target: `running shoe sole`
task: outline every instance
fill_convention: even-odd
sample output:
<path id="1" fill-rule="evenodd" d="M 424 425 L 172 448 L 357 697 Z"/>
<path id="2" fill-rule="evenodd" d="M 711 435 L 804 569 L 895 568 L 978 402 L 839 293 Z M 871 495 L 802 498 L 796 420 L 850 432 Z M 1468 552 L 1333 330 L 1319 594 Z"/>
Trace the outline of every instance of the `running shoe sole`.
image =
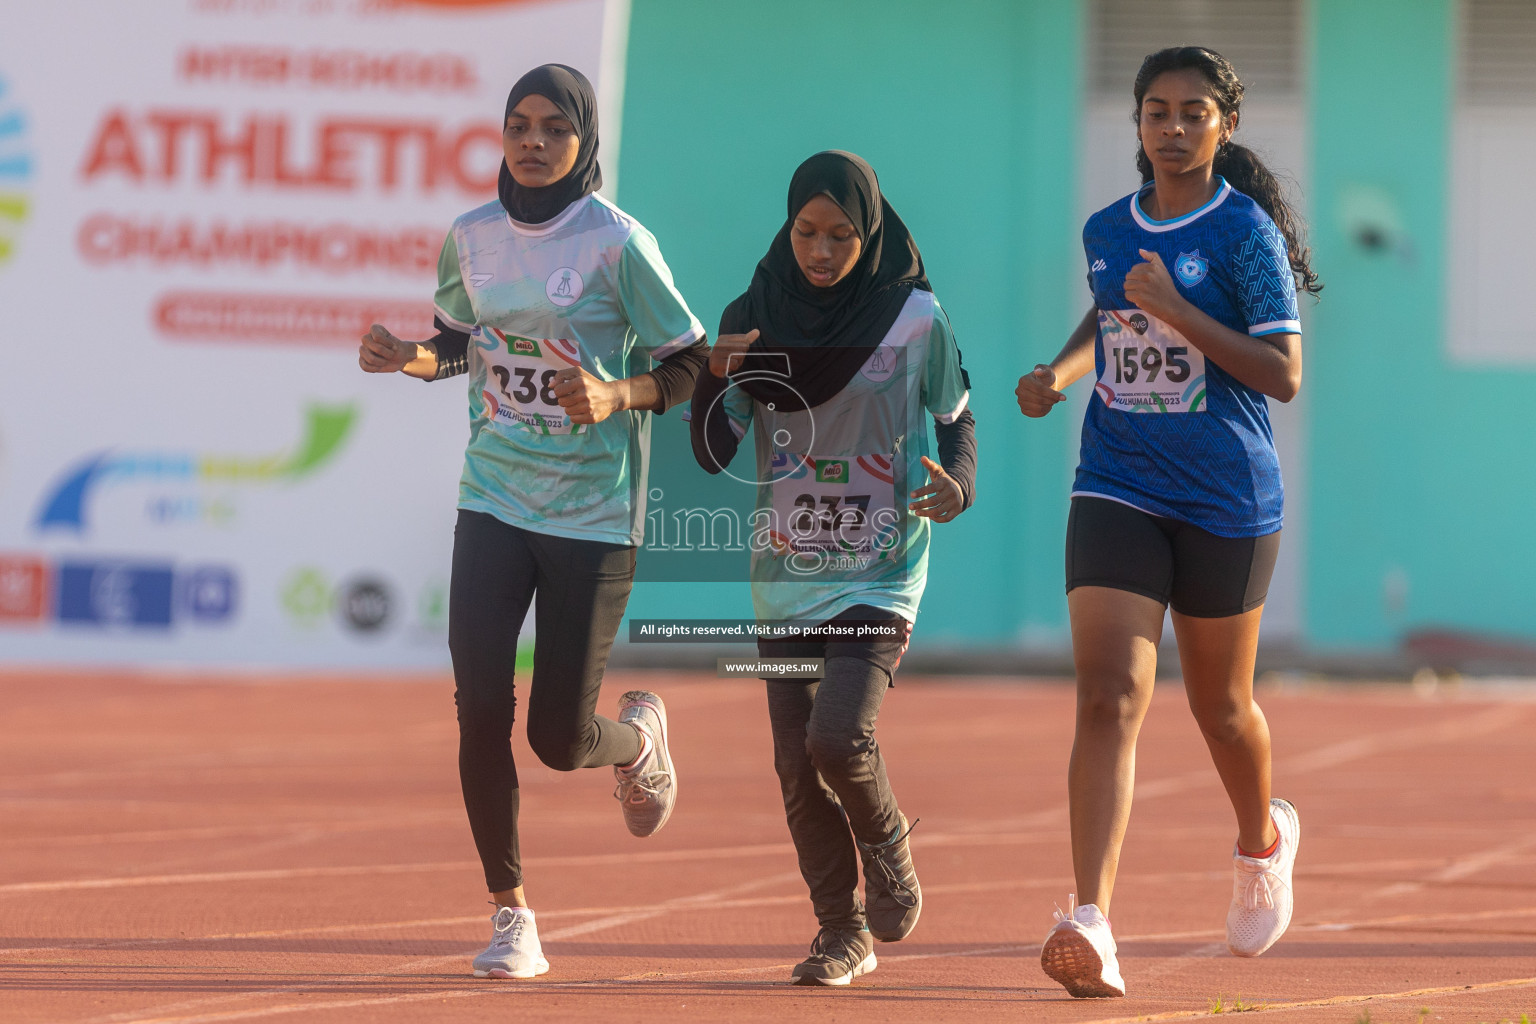
<path id="1" fill-rule="evenodd" d="M 541 958 L 531 973 L 516 973 L 500 968 L 495 968 L 485 971 L 476 969 L 473 973 L 475 978 L 506 979 L 530 979 L 547 973 L 549 969 L 548 961 Z"/>
<path id="2" fill-rule="evenodd" d="M 1050 978 L 1063 986 L 1074 997 L 1124 997 L 1124 991 L 1116 988 L 1103 980 L 1104 962 L 1088 937 L 1076 928 L 1068 927 L 1053 930 L 1044 943 L 1041 956 L 1042 969 Z"/>
<path id="3" fill-rule="evenodd" d="M 861 963 L 855 966 L 851 973 L 835 978 L 822 978 L 800 973 L 802 964 L 797 966 L 792 973 L 793 984 L 802 986 L 813 985 L 829 987 L 839 987 L 849 985 L 853 979 L 873 972 L 877 966 L 877 958 L 872 950 Z"/>

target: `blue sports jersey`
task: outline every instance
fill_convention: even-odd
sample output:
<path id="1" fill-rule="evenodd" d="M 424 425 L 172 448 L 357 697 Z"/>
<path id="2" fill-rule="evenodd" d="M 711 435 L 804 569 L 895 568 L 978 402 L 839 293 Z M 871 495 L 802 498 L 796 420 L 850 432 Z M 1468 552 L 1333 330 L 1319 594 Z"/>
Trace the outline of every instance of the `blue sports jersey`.
<path id="1" fill-rule="evenodd" d="M 1282 524 L 1283 487 L 1265 397 L 1232 377 L 1169 325 L 1131 305 L 1124 293 L 1125 274 L 1142 260 L 1138 250 L 1157 251 L 1186 299 L 1224 326 L 1253 336 L 1301 332 L 1295 286 L 1282 234 L 1260 206 L 1218 176 L 1215 196 L 1198 210 L 1171 220 L 1155 221 L 1145 214 L 1138 200 L 1152 185 L 1094 214 L 1084 227 L 1084 246 L 1099 323 L 1095 347 L 1097 382 L 1085 416 L 1074 496 L 1099 496 L 1123 502 L 1153 514 L 1185 521 L 1224 537 L 1254 537 L 1278 530 Z"/>

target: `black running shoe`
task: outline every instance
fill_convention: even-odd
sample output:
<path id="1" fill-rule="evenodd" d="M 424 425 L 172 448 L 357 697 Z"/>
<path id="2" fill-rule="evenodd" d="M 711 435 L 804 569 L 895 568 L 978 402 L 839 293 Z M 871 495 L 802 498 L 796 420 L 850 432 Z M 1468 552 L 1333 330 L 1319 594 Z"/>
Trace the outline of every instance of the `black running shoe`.
<path id="1" fill-rule="evenodd" d="M 910 827 L 902 814 L 899 825 L 892 837 L 884 843 L 871 845 L 857 842 L 863 864 L 868 926 L 874 938 L 887 942 L 899 941 L 911 933 L 919 918 L 922 906 L 921 891 L 909 850 L 908 837 L 915 823 Z"/>
<path id="2" fill-rule="evenodd" d="M 877 964 L 871 936 L 867 930 L 853 931 L 822 927 L 812 944 L 809 958 L 793 968 L 792 979 L 796 985 L 846 986 L 856 977 L 872 972 Z"/>

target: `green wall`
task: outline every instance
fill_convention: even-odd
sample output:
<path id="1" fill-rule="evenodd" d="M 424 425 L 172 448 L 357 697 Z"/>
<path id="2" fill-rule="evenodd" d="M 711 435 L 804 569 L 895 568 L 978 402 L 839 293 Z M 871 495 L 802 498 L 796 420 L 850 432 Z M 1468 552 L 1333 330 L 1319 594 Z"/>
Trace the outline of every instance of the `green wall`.
<path id="1" fill-rule="evenodd" d="M 1529 372 L 1459 369 L 1448 360 L 1444 335 L 1450 135 L 1455 57 L 1455 5 L 1449 0 L 1317 2 L 1313 28 L 1313 229 L 1316 263 L 1327 284 L 1321 303 L 1302 312 L 1309 322 L 1307 384 L 1310 391 L 1311 529 L 1307 544 L 1307 641 L 1319 647 L 1378 647 L 1393 643 L 1405 630 L 1429 625 L 1536 635 L 1530 608 L 1531 581 L 1536 578 L 1536 545 L 1529 526 L 1536 501 L 1536 479 L 1527 471 Z M 1359 228 L 1372 223 L 1389 227 L 1388 245 L 1373 249 L 1359 243 Z"/>
<path id="2" fill-rule="evenodd" d="M 1074 321 L 1069 297 L 1081 293 L 1073 185 L 1078 151 L 1080 12 L 1071 0 L 986 0 L 943 6 L 919 0 L 792 0 L 754 5 L 685 0 L 633 0 L 627 61 L 620 204 L 654 231 L 683 292 L 712 335 L 722 307 L 742 291 L 782 219 L 789 176 L 803 157 L 827 147 L 853 150 L 868 159 L 921 246 L 936 293 L 950 314 L 971 376 L 980 452 L 977 504 L 957 521 L 937 527 L 919 634 L 924 640 L 1061 643 L 1066 638 L 1061 553 L 1070 476 L 1064 454 L 1077 424 L 1064 415 L 1027 423 L 1018 413 L 1011 392 L 1018 375 L 1055 353 Z M 651 583 L 639 584 L 629 606 L 636 617 L 750 615 L 746 583 Z M 722 487 L 693 466 L 684 426 L 675 412 L 655 423 L 653 484 L 671 498 Z"/>

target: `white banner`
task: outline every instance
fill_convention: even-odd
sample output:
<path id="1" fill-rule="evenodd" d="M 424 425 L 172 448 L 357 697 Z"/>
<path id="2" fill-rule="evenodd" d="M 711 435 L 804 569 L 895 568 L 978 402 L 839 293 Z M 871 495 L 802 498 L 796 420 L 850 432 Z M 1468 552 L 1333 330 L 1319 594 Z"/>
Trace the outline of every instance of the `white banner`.
<path id="1" fill-rule="evenodd" d="M 604 99 L 604 166 L 616 169 L 618 82 L 605 82 L 604 55 L 623 54 L 623 0 L 135 0 L 49 0 L 0 35 L 0 474 L 0 662 L 414 668 L 445 666 L 447 589 L 457 480 L 468 427 L 463 384 L 363 375 L 356 363 L 356 337 L 376 320 L 405 337 L 429 336 L 437 251 L 453 217 L 494 197 L 504 96 L 523 70 L 553 60 L 583 69 Z"/>

